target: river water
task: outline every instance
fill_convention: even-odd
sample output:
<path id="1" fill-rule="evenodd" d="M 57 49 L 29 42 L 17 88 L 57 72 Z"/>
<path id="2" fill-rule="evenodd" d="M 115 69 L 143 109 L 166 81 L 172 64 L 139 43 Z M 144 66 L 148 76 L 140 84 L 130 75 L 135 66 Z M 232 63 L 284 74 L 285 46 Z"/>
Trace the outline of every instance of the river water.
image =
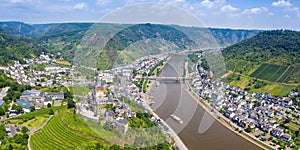
<path id="1" fill-rule="evenodd" d="M 225 127 L 217 121 L 200 107 L 185 90 L 186 86 L 184 83 L 166 82 L 161 82 L 158 87 L 153 87 L 151 91 L 152 96 L 155 103 L 151 106 L 158 114 L 179 136 L 188 148 L 192 150 L 257 150 L 262 149 L 257 146 L 241 137 Z M 183 72 L 183 64 L 186 57 L 183 55 L 174 55 L 170 60 L 165 66 L 160 75 L 162 77 L 171 77 L 182 76 Z M 172 119 L 169 115 L 174 114 L 180 117 L 184 122 L 182 125 Z"/>

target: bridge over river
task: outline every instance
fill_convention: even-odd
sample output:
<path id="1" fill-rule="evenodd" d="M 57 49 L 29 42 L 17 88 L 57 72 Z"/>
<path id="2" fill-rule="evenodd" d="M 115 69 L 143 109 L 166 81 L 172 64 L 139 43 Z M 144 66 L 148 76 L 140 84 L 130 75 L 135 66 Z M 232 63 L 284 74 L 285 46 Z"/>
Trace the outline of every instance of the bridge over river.
<path id="1" fill-rule="evenodd" d="M 148 77 L 143 77 L 144 79 L 153 80 L 161 82 L 182 82 L 188 80 L 192 79 L 191 78 L 185 77 L 160 77 L 150 76 Z"/>

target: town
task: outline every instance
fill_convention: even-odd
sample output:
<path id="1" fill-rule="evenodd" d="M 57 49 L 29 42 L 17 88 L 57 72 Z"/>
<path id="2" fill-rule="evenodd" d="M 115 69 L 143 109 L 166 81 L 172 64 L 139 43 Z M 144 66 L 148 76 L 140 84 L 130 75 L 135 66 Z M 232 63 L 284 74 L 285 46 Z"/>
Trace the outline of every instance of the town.
<path id="1" fill-rule="evenodd" d="M 69 66 L 68 61 L 66 64 L 62 63 L 63 65 L 59 64 L 63 61 L 64 63 L 63 58 L 58 59 L 58 60 L 53 57 L 56 57 L 52 54 L 41 54 L 39 57 L 30 59 L 26 59 L 24 58 L 25 63 L 23 64 L 22 64 L 18 61 L 14 61 L 14 64 L 10 66 L 6 67 L 1 67 L 0 69 L 5 71 L 5 74 L 9 77 L 13 78 L 14 79 L 20 84 L 34 86 L 50 87 L 54 87 L 58 85 L 68 85 L 70 80 L 70 76 L 68 75 L 72 72 L 72 68 L 69 68 Z"/>
<path id="2" fill-rule="evenodd" d="M 212 80 L 213 72 L 204 69 L 200 60 L 199 65 L 196 65 L 196 71 L 190 74 L 191 81 L 189 81 L 193 91 L 201 100 L 206 106 L 210 106 L 222 114 L 227 121 L 231 124 L 236 124 L 236 130 L 244 130 L 248 134 L 255 138 L 272 146 L 283 149 L 288 147 L 299 146 L 299 142 L 296 142 L 296 138 L 299 137 L 299 128 L 293 128 L 293 125 L 296 126 L 300 124 L 298 106 L 293 104 L 293 98 L 298 96 L 299 92 L 290 92 L 288 96 L 284 97 L 275 97 L 269 94 L 249 92 L 242 90 L 238 87 L 232 86 L 217 80 Z M 201 52 L 196 54 L 200 58 L 204 58 L 205 56 Z"/>
<path id="3" fill-rule="evenodd" d="M 170 56 L 169 54 L 162 54 L 154 56 L 147 56 L 141 58 L 130 65 L 109 70 L 103 71 L 96 71 L 96 80 L 94 83 L 77 76 L 70 83 L 71 77 L 68 75 L 73 72 L 73 68 L 67 68 L 63 66 L 53 66 L 53 62 L 58 61 L 50 58 L 51 54 L 47 54 L 35 59 L 25 60 L 26 64 L 21 64 L 17 61 L 11 66 L 6 68 L 2 67 L 6 75 L 14 79 L 20 84 L 28 86 L 37 86 L 51 88 L 63 85 L 70 85 L 79 89 L 79 91 L 87 90 L 87 92 L 74 92 L 74 99 L 76 99 L 76 113 L 84 119 L 91 120 L 102 125 L 105 130 L 110 131 L 118 131 L 119 134 L 125 135 L 132 126 L 132 120 L 139 118 L 146 113 L 151 118 L 151 122 L 158 125 L 163 132 L 167 137 L 168 142 L 172 143 L 173 136 L 170 135 L 172 131 L 168 125 L 161 120 L 158 116 L 154 115 L 150 106 L 153 102 L 151 94 L 147 91 L 154 85 L 159 86 L 159 82 L 154 79 L 160 72 Z M 271 146 L 278 148 L 292 148 L 294 145 L 299 146 L 294 140 L 299 135 L 299 129 L 291 128 L 300 124 L 298 106 L 293 104 L 293 98 L 299 94 L 296 92 L 291 92 L 287 97 L 275 97 L 269 94 L 248 92 L 220 81 L 212 79 L 213 75 L 211 71 L 205 70 L 200 61 L 190 69 L 185 70 L 185 77 L 175 82 L 186 82 L 191 89 L 190 90 L 196 94 L 206 106 L 211 107 L 236 129 Z M 1 119 L 5 119 L 14 118 L 33 111 L 54 106 L 59 106 L 66 105 L 65 96 L 65 91 L 61 90 L 52 91 L 32 89 L 28 89 L 23 91 L 17 100 L 9 107 L 7 115 Z M 6 131 L 13 136 L 20 131 L 21 126 L 16 128 L 9 124 L 6 127 Z M 0 103 L 2 107 L 5 103 L 4 98 L 8 93 L 10 86 L 2 89 L 0 96 Z M 50 66 L 44 65 L 44 69 L 32 69 L 35 64 L 51 64 Z M 193 53 L 200 59 L 204 57 L 201 51 L 200 53 Z M 82 80 L 76 80 L 77 77 Z"/>
<path id="4" fill-rule="evenodd" d="M 119 68 L 97 72 L 97 80 L 93 89 L 85 95 L 80 95 L 80 99 L 76 104 L 76 113 L 83 118 L 92 120 L 95 122 L 99 122 L 107 130 L 116 130 L 123 136 L 127 136 L 126 134 L 131 127 L 133 132 L 145 132 L 144 129 L 138 129 L 139 124 L 135 125 L 131 121 L 138 118 L 140 119 L 140 115 L 148 116 L 152 123 L 157 124 L 167 137 L 169 143 L 172 143 L 172 137 L 169 135 L 170 129 L 159 117 L 152 114 L 153 111 L 150 106 L 152 102 L 151 95 L 146 91 L 156 84 L 156 82 L 152 82 L 147 79 L 147 77 L 159 74 L 159 73 L 169 56 L 168 54 L 160 54 L 162 55 L 142 57 L 133 63 L 133 64 Z"/>

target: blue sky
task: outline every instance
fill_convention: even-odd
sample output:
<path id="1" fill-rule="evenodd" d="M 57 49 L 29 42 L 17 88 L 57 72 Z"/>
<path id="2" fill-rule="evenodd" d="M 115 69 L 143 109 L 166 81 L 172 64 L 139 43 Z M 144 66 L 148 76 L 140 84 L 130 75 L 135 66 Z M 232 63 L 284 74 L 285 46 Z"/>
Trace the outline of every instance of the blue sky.
<path id="1" fill-rule="evenodd" d="M 300 30 L 300 0 L 0 0 L 0 21 L 21 21 L 27 23 L 42 23 L 65 22 L 97 22 L 102 17 L 121 8 L 136 4 L 147 2 L 160 2 L 160 3 L 173 5 L 182 8 L 186 11 L 199 19 L 205 26 L 210 27 L 235 28 L 256 29 L 289 29 Z"/>

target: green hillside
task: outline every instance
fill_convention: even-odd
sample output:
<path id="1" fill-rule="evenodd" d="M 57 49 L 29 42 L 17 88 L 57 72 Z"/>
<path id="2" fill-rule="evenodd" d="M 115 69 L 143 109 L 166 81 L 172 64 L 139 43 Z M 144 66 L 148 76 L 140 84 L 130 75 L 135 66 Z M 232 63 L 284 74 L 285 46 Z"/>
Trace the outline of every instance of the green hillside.
<path id="1" fill-rule="evenodd" d="M 160 52 L 159 48 L 165 45 L 172 45 L 169 43 L 164 43 L 169 41 L 173 42 L 180 50 L 191 46 L 197 44 L 197 46 L 206 47 L 219 45 L 220 46 L 227 46 L 256 35 L 260 31 L 254 30 L 241 30 L 221 29 L 209 28 L 187 27 L 172 25 L 144 24 L 142 25 L 117 24 L 101 23 L 59 23 L 37 24 L 30 25 L 22 22 L 0 22 L 0 33 L 6 34 L 12 37 L 19 38 L 24 38 L 25 37 L 31 39 L 40 45 L 44 47 L 50 52 L 55 53 L 60 52 L 65 59 L 72 61 L 75 54 L 85 56 L 86 51 L 81 52 L 82 49 L 77 49 L 82 46 L 83 38 L 87 36 L 90 36 L 89 33 L 95 33 L 98 37 L 95 38 L 109 42 L 107 44 L 92 48 L 94 52 L 91 54 L 95 55 L 99 55 L 99 50 L 105 47 L 107 50 L 114 49 L 119 50 L 125 47 L 131 48 L 129 44 L 134 44 L 134 42 L 138 42 L 142 39 L 147 42 L 145 39 L 161 39 L 152 44 L 152 48 L 157 47 L 149 53 L 144 53 L 150 50 L 151 46 L 141 42 L 138 44 L 143 46 L 144 50 L 140 51 L 122 52 L 121 56 L 131 52 L 136 55 L 130 58 L 142 57 L 141 56 Z M 130 62 L 133 60 L 126 60 L 129 58 L 123 58 L 125 62 Z M 91 44 L 87 46 L 98 46 Z M 212 42 L 211 40 L 216 40 L 216 42 Z M 89 37 L 93 40 L 93 37 Z M 128 41 L 125 44 L 124 41 Z"/>
<path id="2" fill-rule="evenodd" d="M 35 41 L 28 39 L 15 39 L 8 36 L 0 33 L 0 66 L 7 65 L 15 60 L 19 60 L 22 64 L 23 60 L 23 58 L 31 58 L 36 56 L 40 54 L 44 49 L 36 44 Z"/>
<path id="3" fill-rule="evenodd" d="M 28 24 L 21 22 L 12 21 L 10 22 L 0 22 L 0 32 L 11 36 L 14 37 L 25 37 L 30 38 L 31 34 L 32 31 L 36 29 L 35 28 Z"/>
<path id="4" fill-rule="evenodd" d="M 227 62 L 227 69 L 234 71 L 238 71 L 245 72 L 249 71 L 253 69 L 253 65 L 257 66 L 262 63 L 266 63 L 282 65 L 300 65 L 300 32 L 290 31 L 277 30 L 275 31 L 266 31 L 258 34 L 258 35 L 228 47 L 223 50 L 223 54 Z M 243 65 L 248 63 L 250 65 Z"/>
<path id="5" fill-rule="evenodd" d="M 255 36 L 226 48 L 222 52 L 226 61 L 226 65 L 227 69 L 232 75 L 228 77 L 230 83 L 241 87 L 251 91 L 268 92 L 272 93 L 275 95 L 286 95 L 291 89 L 299 88 L 300 80 L 300 32 L 292 31 L 277 30 L 275 31 L 268 31 L 262 32 Z M 287 89 L 283 92 L 277 89 L 280 88 Z"/>

